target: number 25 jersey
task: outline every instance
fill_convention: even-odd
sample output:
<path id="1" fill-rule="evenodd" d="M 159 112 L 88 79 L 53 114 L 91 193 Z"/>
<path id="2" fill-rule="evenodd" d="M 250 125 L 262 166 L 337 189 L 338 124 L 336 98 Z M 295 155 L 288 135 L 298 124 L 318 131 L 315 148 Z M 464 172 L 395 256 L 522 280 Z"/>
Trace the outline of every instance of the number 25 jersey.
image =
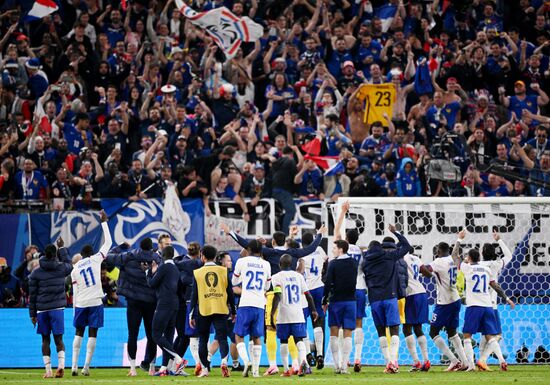
<path id="1" fill-rule="evenodd" d="M 247 306 L 265 309 L 266 302 L 265 293 L 269 287 L 271 279 L 271 268 L 269 263 L 259 257 L 249 256 L 250 257 L 239 258 L 235 265 L 232 282 L 233 286 L 242 285 L 242 290 L 239 303 L 239 307 L 243 307 Z"/>

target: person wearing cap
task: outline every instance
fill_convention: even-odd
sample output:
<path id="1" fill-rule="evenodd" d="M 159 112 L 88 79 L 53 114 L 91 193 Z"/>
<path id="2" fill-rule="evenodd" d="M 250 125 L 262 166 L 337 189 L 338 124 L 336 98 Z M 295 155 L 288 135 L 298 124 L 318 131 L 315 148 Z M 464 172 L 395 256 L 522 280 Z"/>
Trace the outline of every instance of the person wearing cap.
<path id="1" fill-rule="evenodd" d="M 223 128 L 234 119 L 236 118 L 239 110 L 239 106 L 234 96 L 235 87 L 231 84 L 227 83 L 219 87 L 214 87 L 213 98 L 211 108 L 213 113 L 216 118 L 217 124 L 219 128 Z"/>
<path id="2" fill-rule="evenodd" d="M 342 93 L 346 92 L 349 88 L 353 89 L 363 83 L 363 79 L 356 74 L 355 66 L 352 60 L 348 60 L 343 63 L 342 70 L 342 76 L 338 80 L 338 88 Z"/>
<path id="3" fill-rule="evenodd" d="M 242 197 L 251 199 L 250 205 L 254 207 L 257 205 L 260 199 L 271 197 L 272 187 L 271 179 L 267 177 L 263 163 L 258 162 L 253 165 L 253 172 L 244 180 L 241 192 Z"/>
<path id="4" fill-rule="evenodd" d="M 183 135 L 178 135 L 175 142 L 169 146 L 169 152 L 168 159 L 173 170 L 180 164 L 187 165 L 191 165 L 196 158 L 196 154 L 192 149 L 188 147 L 188 142 L 187 138 Z"/>
<path id="5" fill-rule="evenodd" d="M 36 58 L 31 58 L 26 61 L 25 66 L 27 70 L 28 78 L 27 86 L 31 93 L 31 99 L 37 99 L 41 97 L 46 91 L 49 84 L 47 76 L 41 69 L 40 59 Z"/>
<path id="6" fill-rule="evenodd" d="M 518 118 L 522 115 L 522 110 L 526 109 L 536 115 L 539 106 L 545 106 L 550 100 L 546 92 L 541 89 L 538 83 L 533 83 L 529 86 L 539 95 L 528 95 L 525 82 L 521 80 L 517 80 L 514 84 L 514 96 L 505 96 L 506 91 L 504 87 L 499 87 L 498 92 L 500 101 L 510 112 L 514 112 Z"/>

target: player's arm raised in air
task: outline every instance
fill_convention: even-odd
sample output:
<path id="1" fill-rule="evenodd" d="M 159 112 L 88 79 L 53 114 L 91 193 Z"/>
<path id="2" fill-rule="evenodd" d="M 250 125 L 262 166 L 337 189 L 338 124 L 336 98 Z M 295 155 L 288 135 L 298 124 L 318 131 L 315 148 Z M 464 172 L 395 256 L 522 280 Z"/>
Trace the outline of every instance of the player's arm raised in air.
<path id="1" fill-rule="evenodd" d="M 316 237 L 312 243 L 304 248 L 298 248 L 286 250 L 292 257 L 297 258 L 301 258 L 306 256 L 314 252 L 320 244 L 324 233 L 326 232 L 326 227 L 323 223 L 317 231 Z M 262 251 L 263 253 L 263 248 Z"/>
<path id="2" fill-rule="evenodd" d="M 341 207 L 341 211 L 339 215 L 335 226 L 334 233 L 335 240 L 340 240 L 342 239 L 341 234 L 341 227 L 345 218 L 346 213 L 349 211 L 350 204 L 349 201 L 345 201 L 342 205 Z"/>
<path id="3" fill-rule="evenodd" d="M 104 260 L 105 259 L 112 245 L 112 239 L 108 225 L 107 220 L 108 222 L 108 217 L 103 209 L 100 212 L 100 217 L 101 223 L 104 239 L 104 241 L 99 251 L 99 252 Z"/>
<path id="4" fill-rule="evenodd" d="M 502 265 L 503 269 L 512 259 L 513 255 L 511 251 L 502 239 L 501 240 L 500 234 L 495 231 L 493 233 L 493 239 L 498 242 L 504 256 L 503 256 L 502 261 Z"/>
<path id="5" fill-rule="evenodd" d="M 506 295 L 503 289 L 502 288 L 496 281 L 492 280 L 489 284 L 503 300 L 509 304 L 512 309 L 516 308 L 515 307 L 515 303 L 508 297 Z"/>
<path id="6" fill-rule="evenodd" d="M 458 238 L 453 248 L 453 250 L 451 256 L 455 265 L 460 269 L 460 265 L 462 261 L 461 257 L 460 256 L 460 245 L 461 241 L 465 238 L 466 232 L 465 228 L 458 233 Z"/>
<path id="7" fill-rule="evenodd" d="M 404 257 L 409 251 L 411 246 L 407 239 L 401 234 L 397 231 L 394 225 L 390 224 L 389 227 L 390 232 L 392 232 L 396 237 L 398 239 L 397 250 L 388 252 L 389 255 L 395 259 L 399 259 Z"/>

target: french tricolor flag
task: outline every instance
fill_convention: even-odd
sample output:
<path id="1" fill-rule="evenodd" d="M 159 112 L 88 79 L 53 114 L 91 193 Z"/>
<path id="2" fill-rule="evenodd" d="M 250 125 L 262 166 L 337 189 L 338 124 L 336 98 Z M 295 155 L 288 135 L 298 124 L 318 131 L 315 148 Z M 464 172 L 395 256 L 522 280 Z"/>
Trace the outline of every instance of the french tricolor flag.
<path id="1" fill-rule="evenodd" d="M 319 156 L 305 155 L 304 158 L 311 160 L 317 164 L 320 167 L 326 170 L 324 174 L 326 176 L 336 175 L 337 173 L 341 173 L 345 172 L 345 168 L 342 162 L 340 161 L 338 156 Z"/>
<path id="2" fill-rule="evenodd" d="M 58 4 L 53 0 L 35 0 L 32 5 L 32 7 L 28 13 L 26 17 L 26 21 L 31 21 L 39 19 L 49 15 L 58 10 Z"/>

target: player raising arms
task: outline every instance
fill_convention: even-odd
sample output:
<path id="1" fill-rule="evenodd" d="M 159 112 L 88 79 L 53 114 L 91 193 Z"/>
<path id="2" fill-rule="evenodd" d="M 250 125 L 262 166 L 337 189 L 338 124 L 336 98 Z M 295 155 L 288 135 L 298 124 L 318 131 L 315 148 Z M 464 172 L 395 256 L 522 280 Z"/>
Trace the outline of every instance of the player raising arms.
<path id="1" fill-rule="evenodd" d="M 277 336 L 280 341 L 280 350 L 283 363 L 284 371 L 282 375 L 287 377 L 293 375 L 289 369 L 288 356 L 289 352 L 288 347 L 288 339 L 292 335 L 297 346 L 300 365 L 298 376 L 304 376 L 308 367 L 306 361 L 306 347 L 303 340 L 307 335 L 306 330 L 306 326 L 301 299 L 303 294 L 306 297 L 313 322 L 317 320 L 317 314 L 313 299 L 309 292 L 303 275 L 295 271 L 291 270 L 292 258 L 290 255 L 286 254 L 280 257 L 280 265 L 281 271 L 272 277 L 272 284 L 275 295 L 270 315 L 271 321 L 271 325 L 276 325 Z M 277 310 L 280 306 L 278 315 Z"/>
<path id="2" fill-rule="evenodd" d="M 304 276 L 308 289 L 309 293 L 313 299 L 317 315 L 317 319 L 312 321 L 316 353 L 316 359 L 317 369 L 322 369 L 324 366 L 324 335 L 325 315 L 322 306 L 322 300 L 324 288 L 324 284 L 322 280 L 322 273 L 325 269 L 325 264 L 327 263 L 328 257 L 324 250 L 319 246 L 314 252 L 301 259 L 304 269 Z M 307 233 L 302 236 L 302 242 L 305 247 L 313 242 L 313 234 Z M 308 364 L 313 365 L 313 360 Z"/>
<path id="3" fill-rule="evenodd" d="M 249 256 L 238 259 L 234 271 L 232 281 L 233 287 L 242 284 L 241 296 L 234 329 L 238 353 L 244 363 L 243 377 L 248 377 L 251 367 L 253 377 L 259 377 L 259 367 L 262 350 L 262 345 L 261 338 L 264 334 L 265 320 L 265 308 L 266 304 L 265 293 L 270 285 L 271 277 L 271 271 L 270 264 L 261 258 L 262 244 L 256 240 L 248 242 L 247 249 Z M 248 335 L 253 341 L 254 345 L 252 349 L 252 364 L 249 358 L 247 348 L 244 342 L 244 337 Z"/>
<path id="4" fill-rule="evenodd" d="M 458 234 L 458 238 L 452 253 L 452 257 L 455 264 L 465 275 L 466 295 L 466 310 L 463 330 L 464 344 L 468 361 L 468 371 L 475 371 L 475 366 L 472 359 L 473 351 L 471 337 L 478 332 L 482 333 L 487 341 L 487 347 L 482 354 L 477 364 L 479 369 L 483 371 L 490 370 L 486 364 L 487 352 L 492 351 L 498 356 L 501 371 L 507 371 L 507 364 L 503 357 L 497 338 L 498 328 L 490 292 L 490 287 L 514 309 L 515 303 L 507 297 L 502 289 L 495 280 L 490 268 L 484 264 L 480 264 L 480 255 L 478 250 L 474 249 L 469 250 L 465 261 L 461 261 L 460 254 L 460 243 L 465 239 L 466 231 L 462 230 Z"/>
<path id="5" fill-rule="evenodd" d="M 91 245 L 85 245 L 81 251 L 82 259 L 75 264 L 71 273 L 71 279 L 73 287 L 74 309 L 74 316 L 73 325 L 76 329 L 75 336 L 73 342 L 72 369 L 72 376 L 78 376 L 78 360 L 85 328 L 88 327 L 88 340 L 86 348 L 86 357 L 84 366 L 81 372 L 83 376 L 89 376 L 90 363 L 96 346 L 98 329 L 103 327 L 104 317 L 104 312 L 102 300 L 104 296 L 101 280 L 101 265 L 112 245 L 112 240 L 107 222 L 108 218 L 105 212 L 101 210 L 100 217 L 104 240 L 104 242 L 97 254 L 92 255 L 93 251 Z"/>
<path id="6" fill-rule="evenodd" d="M 460 337 L 457 333 L 461 303 L 456 285 L 457 279 L 457 267 L 454 263 L 450 253 L 450 248 L 448 244 L 444 242 L 440 242 L 437 246 L 437 257 L 431 264 L 420 266 L 420 272 L 425 276 L 430 277 L 434 275 L 436 279 L 437 294 L 436 305 L 433 311 L 430 327 L 430 336 L 442 354 L 449 358 L 451 362 L 449 366 L 445 371 L 455 371 L 465 369 L 467 361 L 462 343 Z M 445 328 L 449 338 L 459 356 L 460 360 L 453 354 L 443 339 L 439 334 L 443 328 Z"/>
<path id="7" fill-rule="evenodd" d="M 498 258 L 493 244 L 489 243 L 484 244 L 482 248 L 482 254 L 483 264 L 487 265 L 490 269 L 493 277 L 497 282 L 500 274 L 505 267 L 509 264 L 513 257 L 512 253 L 500 236 L 497 232 L 493 232 L 493 239 L 497 241 L 503 254 L 503 258 Z M 496 319 L 498 332 L 497 338 L 499 341 L 502 337 L 502 331 L 499 313 L 497 307 L 497 293 L 495 290 L 491 290 L 490 292 Z M 479 350 L 482 355 L 487 346 L 487 340 L 483 337 L 480 342 Z M 486 355 L 488 358 L 492 352 L 490 351 Z"/>
<path id="8" fill-rule="evenodd" d="M 425 287 L 420 281 L 420 268 L 422 265 L 421 259 L 413 254 L 414 250 L 412 246 L 408 253 L 404 258 L 407 265 L 408 281 L 405 300 L 405 321 L 403 327 L 407 348 L 413 359 L 414 363 L 410 371 L 428 371 L 431 366 L 428 356 L 427 340 L 422 329 L 422 324 L 429 323 L 428 312 L 429 314 L 428 297 Z M 413 330 L 421 350 L 422 357 L 424 362 L 419 361 L 414 339 Z"/>
<path id="9" fill-rule="evenodd" d="M 349 246 L 347 254 L 357 262 L 358 268 L 356 283 L 355 297 L 356 305 L 356 323 L 354 333 L 354 343 L 355 347 L 354 358 L 354 372 L 361 372 L 361 358 L 363 347 L 364 336 L 363 327 L 363 318 L 366 317 L 366 287 L 365 276 L 362 270 L 362 251 L 360 247 L 356 245 L 359 236 L 357 228 L 346 230 L 346 240 Z M 349 210 L 350 205 L 349 202 L 344 202 L 338 219 L 335 228 L 335 239 L 341 239 L 340 231 L 346 214 Z M 347 361 L 343 364 L 347 365 Z"/>

